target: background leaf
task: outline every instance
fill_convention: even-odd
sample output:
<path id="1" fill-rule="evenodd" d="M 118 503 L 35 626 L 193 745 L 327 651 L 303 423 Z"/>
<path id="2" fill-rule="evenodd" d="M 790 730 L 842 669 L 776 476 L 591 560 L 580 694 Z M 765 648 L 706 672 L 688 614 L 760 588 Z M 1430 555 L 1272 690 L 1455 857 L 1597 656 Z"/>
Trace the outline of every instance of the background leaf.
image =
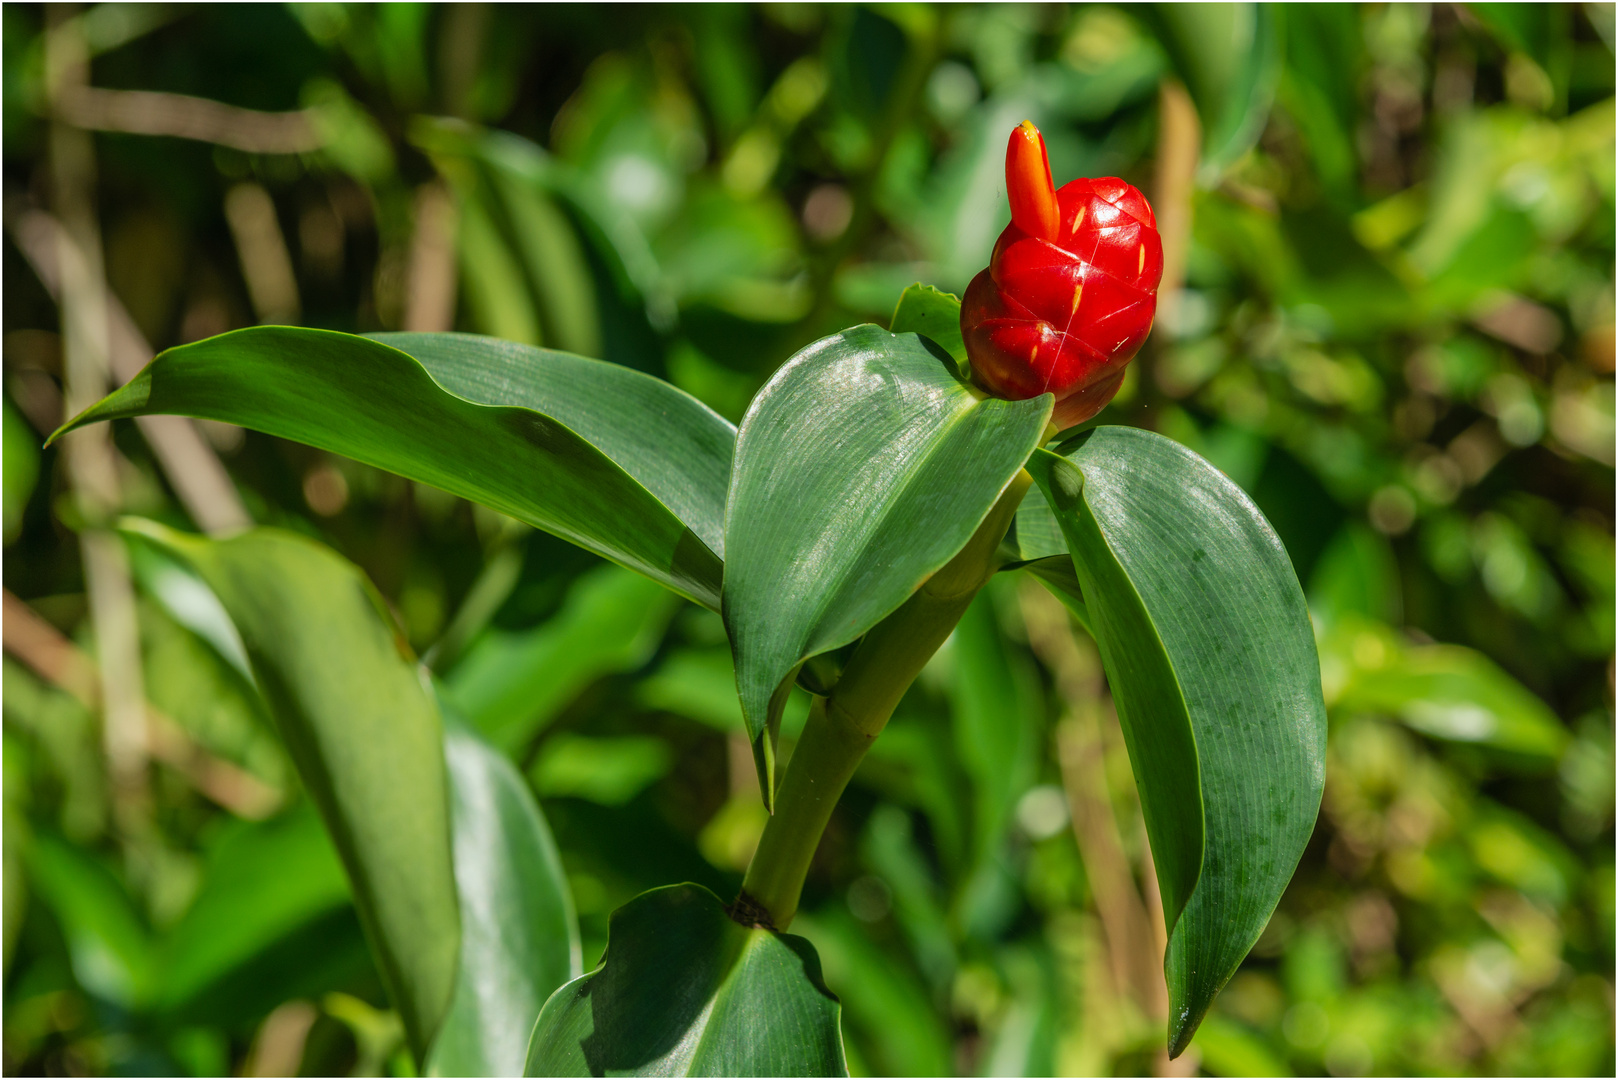
<path id="1" fill-rule="evenodd" d="M 154 523 L 131 520 L 126 530 L 187 561 L 213 590 L 241 635 L 257 681 L 307 789 L 311 792 L 343 860 L 376 963 L 420 1059 L 450 1002 L 460 938 L 440 718 L 378 595 L 362 573 L 330 551 L 302 537 L 269 529 L 254 530 L 227 541 L 210 541 L 177 533 Z"/>
<path id="2" fill-rule="evenodd" d="M 584 574 L 556 617 L 529 630 L 515 631 L 490 628 L 475 641 L 444 679 L 444 695 L 484 737 L 507 752 L 519 753 L 585 688 L 603 675 L 638 668 L 650 658 L 679 601 L 652 582 L 614 566 L 600 566 Z"/>
<path id="3" fill-rule="evenodd" d="M 74 426 L 119 417 L 169 412 L 235 423 L 328 449 L 486 504 L 640 572 L 697 601 L 717 607 L 721 519 L 731 440 L 729 423 L 664 382 L 601 362 L 494 341 L 453 335 L 389 335 L 421 353 L 415 358 L 387 344 L 325 331 L 267 327 L 244 330 L 165 352 L 135 379 L 73 421 Z"/>
<path id="4" fill-rule="evenodd" d="M 1126 737 L 1157 865 L 1170 933 L 1166 968 L 1171 1000 L 1169 1048 L 1177 1054 L 1190 1039 L 1207 1008 L 1262 931 L 1290 878 L 1315 823 L 1324 780 L 1325 718 L 1319 664 L 1303 595 L 1285 550 L 1262 515 L 1228 478 L 1180 444 L 1139 429 L 1101 427 L 1035 456 L 1031 466 L 1066 533 Z"/>
<path id="5" fill-rule="evenodd" d="M 801 660 L 855 640 L 898 606 L 963 546 L 1036 445 L 1049 416 L 1048 396 L 1017 402 L 978 398 L 921 338 L 860 326 L 822 340 L 788 361 L 755 400 L 740 430 L 726 522 L 727 561 L 723 610 L 734 656 L 743 710 L 764 779 L 771 699 Z"/>
<path id="6" fill-rule="evenodd" d="M 800 937 L 740 926 L 729 918 L 717 897 L 699 886 L 686 884 L 652 890 L 614 913 L 604 966 L 559 990 L 547 1003 L 534 1030 L 525 1076 L 672 1076 L 721 1075 L 845 1076 L 837 1000 L 825 986 L 814 950 Z"/>
<path id="7" fill-rule="evenodd" d="M 1202 179 L 1212 184 L 1259 138 L 1267 119 L 1280 71 L 1279 11 L 1272 5 L 1253 3 L 1215 3 L 1194 5 L 1158 4 L 1141 7 L 1139 14 L 1156 33 L 1197 106 L 1203 130 Z"/>
<path id="8" fill-rule="evenodd" d="M 351 895 L 340 858 L 309 804 L 264 823 L 237 823 L 218 839 L 209 856 L 204 880 L 196 899 L 164 939 L 161 956 L 165 977 L 160 991 L 166 1008 L 182 1009 L 216 988 L 221 981 L 318 917 L 347 906 Z"/>

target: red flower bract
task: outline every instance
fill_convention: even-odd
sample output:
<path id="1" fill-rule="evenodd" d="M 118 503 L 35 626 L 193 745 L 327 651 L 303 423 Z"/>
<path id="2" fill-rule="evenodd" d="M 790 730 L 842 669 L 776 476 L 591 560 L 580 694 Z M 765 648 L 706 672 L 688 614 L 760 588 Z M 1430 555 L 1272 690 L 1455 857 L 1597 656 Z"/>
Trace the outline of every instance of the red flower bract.
<path id="1" fill-rule="evenodd" d="M 1162 247 L 1150 206 L 1139 190 L 1117 178 L 1076 179 L 1056 191 L 1050 177 L 1043 139 L 1027 121 L 1013 132 L 1007 155 L 1007 186 L 1014 219 L 997 240 L 989 266 L 972 280 L 963 299 L 961 326 L 975 381 L 999 398 L 1023 399 L 1049 392 L 1056 396 L 1055 423 L 1063 429 L 1093 417 L 1116 393 L 1129 360 L 1136 354 L 1151 328 L 1163 266 Z"/>

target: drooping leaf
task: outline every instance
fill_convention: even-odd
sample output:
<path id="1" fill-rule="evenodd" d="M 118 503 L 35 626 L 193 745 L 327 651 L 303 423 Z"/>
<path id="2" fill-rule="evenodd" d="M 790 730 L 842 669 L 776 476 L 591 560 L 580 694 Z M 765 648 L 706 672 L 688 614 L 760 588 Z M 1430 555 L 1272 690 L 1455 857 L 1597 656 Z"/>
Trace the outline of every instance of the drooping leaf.
<path id="1" fill-rule="evenodd" d="M 845 1076 L 838 999 L 825 987 L 816 953 L 804 938 L 741 926 L 729 918 L 717 896 L 699 886 L 684 884 L 647 891 L 613 914 L 603 967 L 559 989 L 544 1006 L 532 1035 L 525 1076 Z"/>
<path id="2" fill-rule="evenodd" d="M 330 450 L 490 506 L 648 576 L 687 597 L 717 609 L 724 501 L 734 432 L 722 418 L 671 385 L 623 367 L 562 353 L 459 334 L 390 334 L 382 341 L 319 330 L 258 326 L 165 351 L 134 379 L 61 429 L 103 420 L 155 413 L 175 413 L 230 422 Z"/>
<path id="3" fill-rule="evenodd" d="M 1050 416 L 1049 395 L 1018 402 L 984 399 L 960 381 L 939 349 L 913 334 L 895 335 L 866 324 L 823 339 L 804 349 L 780 369 L 755 399 L 740 429 L 727 509 L 723 612 L 736 661 L 738 689 L 768 800 L 773 791 L 773 700 L 803 659 L 854 641 L 897 607 L 963 547 L 1036 446 Z"/>
<path id="4" fill-rule="evenodd" d="M 552 992 L 581 972 L 580 944 L 571 896 L 554 840 L 531 792 L 509 760 L 451 718 L 446 726 L 445 753 L 451 789 L 456 883 L 460 902 L 461 948 L 455 995 L 426 1062 L 431 1075 L 512 1076 L 522 1071 L 529 1035 L 541 1008 Z"/>
<path id="5" fill-rule="evenodd" d="M 257 529 L 220 542 L 178 533 L 151 522 L 130 520 L 124 530 L 187 562 L 216 594 L 242 639 L 256 681 L 306 788 L 311 793 L 342 858 L 374 958 L 420 1061 L 451 999 L 460 936 L 440 716 L 380 598 L 359 569 L 308 539 L 274 529 Z"/>
<path id="6" fill-rule="evenodd" d="M 1211 1002 L 1261 933 L 1295 868 L 1318 813 L 1324 777 L 1325 716 L 1318 659 L 1303 595 L 1285 550 L 1264 518 L 1235 484 L 1201 458 L 1173 441 L 1135 428 L 1101 427 L 1033 457 L 1029 464 L 1067 538 L 1129 749 L 1153 851 L 1170 933 L 1166 970 L 1171 997 L 1170 1052 L 1183 1050 Z"/>

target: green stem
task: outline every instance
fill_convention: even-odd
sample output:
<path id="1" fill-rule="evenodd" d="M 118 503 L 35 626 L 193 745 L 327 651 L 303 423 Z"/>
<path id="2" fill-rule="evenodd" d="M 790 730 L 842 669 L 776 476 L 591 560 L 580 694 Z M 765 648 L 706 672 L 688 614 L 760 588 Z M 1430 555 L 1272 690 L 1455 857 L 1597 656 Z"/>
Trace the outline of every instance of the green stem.
<path id="1" fill-rule="evenodd" d="M 739 920 L 784 930 L 795 915 L 808 868 L 837 801 L 857 767 L 917 675 L 958 623 L 975 594 L 996 570 L 995 553 L 1032 479 L 1025 469 L 1014 478 L 982 524 L 955 558 L 926 581 L 907 602 L 871 630 L 863 639 L 828 698 L 817 698 L 784 774 L 773 815 L 767 823 L 733 912 Z"/>

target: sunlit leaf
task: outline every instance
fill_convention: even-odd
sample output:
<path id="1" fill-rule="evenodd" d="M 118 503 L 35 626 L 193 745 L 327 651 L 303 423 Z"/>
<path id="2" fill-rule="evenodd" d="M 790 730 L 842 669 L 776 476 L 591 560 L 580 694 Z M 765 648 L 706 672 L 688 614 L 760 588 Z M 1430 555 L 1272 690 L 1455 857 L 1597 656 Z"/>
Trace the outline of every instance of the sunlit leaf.
<path id="1" fill-rule="evenodd" d="M 187 562 L 218 597 L 241 637 L 255 677 L 301 777 L 337 845 L 376 963 L 418 1055 L 424 1052 L 450 1001 L 460 936 L 440 717 L 381 599 L 362 572 L 326 548 L 290 533 L 260 528 L 223 541 L 204 540 L 136 519 L 125 522 L 125 530 Z"/>
<path id="2" fill-rule="evenodd" d="M 901 295 L 892 318 L 889 331 L 895 334 L 914 332 L 932 340 L 944 348 L 959 366 L 965 366 L 967 359 L 960 323 L 960 302 L 957 297 L 928 285 L 917 283 L 906 288 Z"/>
<path id="3" fill-rule="evenodd" d="M 795 355 L 756 397 L 740 429 L 727 513 L 723 612 L 736 661 L 738 689 L 768 801 L 773 789 L 772 701 L 803 660 L 854 641 L 896 608 L 965 544 L 1026 460 L 1049 420 L 1050 396 L 1014 402 L 982 398 L 959 380 L 937 348 L 915 335 L 894 335 L 873 326 L 860 326 L 821 340 Z"/>
<path id="4" fill-rule="evenodd" d="M 731 425 L 689 396 L 658 379 L 604 362 L 467 335 L 394 334 L 379 341 L 326 331 L 260 326 L 166 351 L 130 382 L 62 429 L 114 418 L 167 412 L 231 422 L 333 451 L 488 505 L 636 570 L 690 598 L 717 608 L 724 500 L 733 436 Z"/>
<path id="5" fill-rule="evenodd" d="M 1285 549 L 1249 498 L 1224 475 L 1178 443 L 1139 429 L 1100 427 L 1033 457 L 1029 464 L 1066 535 L 1130 752 L 1170 929 L 1166 971 L 1171 997 L 1170 1052 L 1183 1050 L 1214 997 L 1258 938 L 1291 876 L 1315 823 L 1324 780 L 1325 716 L 1318 659 L 1304 599 Z"/>

